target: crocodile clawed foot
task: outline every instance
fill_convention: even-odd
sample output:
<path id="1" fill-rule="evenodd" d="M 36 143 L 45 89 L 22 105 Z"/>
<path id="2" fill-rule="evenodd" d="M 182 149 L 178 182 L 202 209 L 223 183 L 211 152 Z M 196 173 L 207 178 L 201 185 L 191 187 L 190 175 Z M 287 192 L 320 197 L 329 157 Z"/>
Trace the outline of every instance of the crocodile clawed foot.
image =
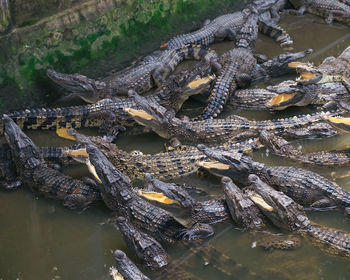
<path id="1" fill-rule="evenodd" d="M 120 132 L 123 132 L 127 129 L 123 126 L 118 125 L 116 126 L 115 126 L 111 129 L 108 131 L 108 133 L 103 136 L 103 139 L 109 142 L 113 142 L 117 136 Z"/>
<path id="2" fill-rule="evenodd" d="M 207 238 L 213 235 L 215 233 L 214 232 L 213 228 L 209 225 L 207 224 L 197 223 L 190 229 L 185 229 L 180 231 L 176 237 L 180 239 L 191 241 L 192 240 L 202 239 Z"/>

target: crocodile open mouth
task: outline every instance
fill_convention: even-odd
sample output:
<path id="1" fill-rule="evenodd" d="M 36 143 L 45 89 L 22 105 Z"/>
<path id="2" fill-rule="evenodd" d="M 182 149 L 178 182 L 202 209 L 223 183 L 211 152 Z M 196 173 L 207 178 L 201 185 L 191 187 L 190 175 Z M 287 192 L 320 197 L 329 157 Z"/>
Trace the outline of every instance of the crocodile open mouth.
<path id="1" fill-rule="evenodd" d="M 271 212 L 275 209 L 267 203 L 266 202 L 260 195 L 256 194 L 253 194 L 249 196 L 252 201 L 256 204 L 257 204 L 264 209 L 270 212 Z"/>
<path id="2" fill-rule="evenodd" d="M 124 111 L 128 113 L 133 117 L 138 117 L 145 120 L 151 120 L 155 119 L 154 117 L 143 110 L 134 109 L 130 108 L 123 108 Z"/>
<path id="3" fill-rule="evenodd" d="M 230 167 L 230 165 L 224 164 L 220 162 L 216 161 L 201 161 L 197 162 L 197 165 L 204 168 L 209 169 L 226 170 L 228 170 Z"/>
<path id="4" fill-rule="evenodd" d="M 56 128 L 56 133 L 59 137 L 70 140 L 76 141 L 76 138 L 68 133 L 67 128 L 58 128 L 57 130 Z"/>
<path id="5" fill-rule="evenodd" d="M 166 196 L 162 193 L 155 192 L 151 191 L 138 190 L 138 195 L 150 200 L 156 201 L 163 204 L 178 204 L 178 201 L 171 199 Z"/>
<path id="6" fill-rule="evenodd" d="M 326 116 L 325 118 L 333 124 L 337 125 L 335 126 L 340 126 L 342 128 L 346 129 L 346 131 L 349 131 L 350 129 L 350 118 L 342 117 L 339 116 L 337 117 Z"/>
<path id="7" fill-rule="evenodd" d="M 188 84 L 188 87 L 192 89 L 199 87 L 203 85 L 209 84 L 211 81 L 215 79 L 215 75 L 210 75 L 208 76 L 203 78 L 199 78 L 192 81 Z"/>
<path id="8" fill-rule="evenodd" d="M 289 101 L 294 98 L 297 94 L 297 92 L 292 92 L 294 93 L 285 93 L 279 94 L 271 99 L 267 104 L 271 106 L 275 105 L 279 105 L 285 102 Z"/>

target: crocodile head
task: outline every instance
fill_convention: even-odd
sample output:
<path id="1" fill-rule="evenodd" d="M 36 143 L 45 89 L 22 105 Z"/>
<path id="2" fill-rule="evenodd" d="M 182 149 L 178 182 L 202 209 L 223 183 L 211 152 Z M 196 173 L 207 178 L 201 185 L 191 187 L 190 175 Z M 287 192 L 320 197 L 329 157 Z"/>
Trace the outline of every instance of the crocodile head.
<path id="1" fill-rule="evenodd" d="M 249 174 L 253 169 L 255 165 L 261 165 L 261 168 L 263 168 L 263 164 L 253 162 L 251 158 L 242 154 L 242 153 L 231 151 L 233 152 L 220 151 L 209 148 L 202 144 L 200 144 L 196 147 L 205 154 L 209 159 L 204 161 L 198 162 L 197 165 L 204 168 L 211 173 L 218 176 L 227 176 L 233 178 L 238 181 L 242 183 L 247 182 L 247 178 Z"/>
<path id="2" fill-rule="evenodd" d="M 312 52 L 312 49 L 306 49 L 306 50 L 299 52 L 286 52 L 274 57 L 261 65 L 268 71 L 270 77 L 276 77 L 280 76 L 285 73 L 287 73 L 294 72 L 295 68 L 294 64 L 293 62 L 304 57 Z"/>
<path id="3" fill-rule="evenodd" d="M 224 188 L 225 198 L 227 204 L 232 217 L 237 224 L 244 229 L 253 229 L 258 230 L 264 227 L 264 222 L 261 214 L 259 210 L 245 193 L 234 184 L 231 179 L 227 177 L 222 177 L 221 181 Z"/>
<path id="4" fill-rule="evenodd" d="M 151 184 L 153 188 L 160 191 L 168 198 L 174 201 L 177 201 L 182 207 L 187 208 L 191 208 L 193 205 L 194 201 L 192 197 L 190 196 L 188 192 L 178 185 L 173 183 L 166 183 L 154 178 L 151 174 L 147 173 L 146 172 L 145 177 L 146 181 Z"/>
<path id="5" fill-rule="evenodd" d="M 18 126 L 13 120 L 6 115 L 3 115 L 4 125 L 4 134 L 7 142 L 11 149 L 12 156 L 14 157 L 15 164 L 21 168 L 32 168 L 38 165 L 44 164 L 45 162 L 40 154 L 39 150 L 33 142 Z"/>
<path id="6" fill-rule="evenodd" d="M 281 137 L 277 136 L 274 134 L 265 130 L 262 130 L 259 134 L 259 140 L 266 146 L 270 148 L 274 151 L 287 152 L 289 152 L 285 150 L 288 149 L 288 148 L 290 144 L 285 140 Z"/>
<path id="7" fill-rule="evenodd" d="M 106 84 L 103 82 L 91 79 L 83 75 L 77 73 L 75 74 L 69 74 L 59 73 L 49 68 L 46 73 L 49 78 L 56 84 L 63 88 L 70 97 L 77 96 L 89 103 L 93 103 L 101 99 L 100 91 L 106 88 Z"/>
<path id="8" fill-rule="evenodd" d="M 293 201 L 290 197 L 286 196 L 284 193 L 277 191 L 262 181 L 261 181 L 259 177 L 251 173 L 248 178 L 248 182 L 253 190 L 252 192 L 248 192 L 250 197 L 263 213 L 278 227 L 285 230 L 292 231 L 305 228 L 309 226 L 310 222 L 306 216 L 302 206 Z"/>
<path id="9" fill-rule="evenodd" d="M 121 232 L 126 243 L 131 247 L 130 249 L 135 252 L 137 256 L 141 257 L 142 261 L 148 267 L 152 269 L 159 269 L 166 265 L 167 265 L 167 255 L 165 251 L 161 245 L 154 239 L 150 236 L 144 233 L 139 230 L 128 220 L 121 216 L 116 219 L 118 227 Z"/>
<path id="10" fill-rule="evenodd" d="M 167 99 L 170 97 L 171 104 L 170 108 L 173 108 L 176 112 L 179 111 L 183 104 L 190 96 L 199 94 L 204 90 L 209 87 L 211 82 L 215 79 L 216 75 L 207 75 L 210 71 L 210 64 L 204 61 L 202 61 L 196 65 L 193 70 L 189 71 L 184 71 L 179 74 L 170 76 L 167 80 L 163 88 L 169 89 L 164 91 L 167 95 L 161 98 Z"/>
<path id="11" fill-rule="evenodd" d="M 309 104 L 313 99 L 317 93 L 317 90 L 312 90 L 313 88 L 309 86 L 296 83 L 297 82 L 289 80 L 281 83 L 275 86 L 271 86 L 267 87 L 267 90 L 272 91 L 278 95 L 275 96 L 265 104 L 269 109 L 276 110 L 283 110 L 288 107 L 293 106 L 305 106 Z"/>
<path id="12" fill-rule="evenodd" d="M 87 163 L 89 170 L 92 174 L 98 181 L 103 183 L 102 187 L 105 193 L 107 193 L 112 196 L 118 196 L 119 192 L 116 188 L 127 188 L 131 189 L 131 183 L 129 178 L 125 176 L 115 167 L 110 162 L 106 157 L 95 145 L 90 144 L 86 147 L 86 151 L 89 156 Z"/>
<path id="13" fill-rule="evenodd" d="M 149 101 L 145 98 L 140 96 L 134 91 L 130 90 L 128 95 L 133 98 L 136 104 L 143 109 L 124 108 L 123 110 L 132 116 L 135 121 L 141 125 L 151 129 L 155 132 L 162 137 L 167 139 L 171 136 L 168 135 L 168 130 L 167 125 L 168 127 L 169 122 L 173 122 L 177 121 L 182 122 L 180 120 L 174 117 L 174 111 L 168 111 L 160 105 L 154 102 Z"/>
<path id="14" fill-rule="evenodd" d="M 330 75 L 325 71 L 317 67 L 310 63 L 293 62 L 288 64 L 290 67 L 294 67 L 299 75 L 301 75 L 295 80 L 299 83 L 304 84 L 313 84 L 320 83 L 337 82 L 342 81 L 342 76 L 340 75 Z"/>
<path id="15" fill-rule="evenodd" d="M 116 250 L 114 253 L 114 257 L 116 261 L 116 268 L 117 269 L 113 268 L 110 269 L 110 273 L 113 278 L 113 280 L 132 280 L 130 279 L 137 280 L 151 280 L 141 272 L 131 260 L 127 257 L 125 253 L 120 250 Z"/>

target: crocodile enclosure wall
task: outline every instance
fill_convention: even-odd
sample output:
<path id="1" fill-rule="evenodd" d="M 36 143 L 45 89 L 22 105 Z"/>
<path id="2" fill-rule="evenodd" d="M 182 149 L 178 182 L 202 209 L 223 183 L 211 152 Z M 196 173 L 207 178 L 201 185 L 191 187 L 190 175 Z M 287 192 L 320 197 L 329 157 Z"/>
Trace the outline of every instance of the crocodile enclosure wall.
<path id="1" fill-rule="evenodd" d="M 54 89 L 50 90 L 50 85 L 45 76 L 46 68 L 52 68 L 63 73 L 88 72 L 91 77 L 103 76 L 103 72 L 121 68 L 121 63 L 144 54 L 157 47 L 165 40 L 182 31 L 188 31 L 198 26 L 199 22 L 211 15 L 217 15 L 234 2 L 244 2 L 235 0 L 109 0 L 0 0 L 0 112 L 5 112 L 12 109 L 46 103 L 57 98 Z M 108 56 L 113 52 L 113 60 Z M 11 91 L 11 99 L 6 98 Z M 99 60 L 98 68 L 95 60 Z"/>

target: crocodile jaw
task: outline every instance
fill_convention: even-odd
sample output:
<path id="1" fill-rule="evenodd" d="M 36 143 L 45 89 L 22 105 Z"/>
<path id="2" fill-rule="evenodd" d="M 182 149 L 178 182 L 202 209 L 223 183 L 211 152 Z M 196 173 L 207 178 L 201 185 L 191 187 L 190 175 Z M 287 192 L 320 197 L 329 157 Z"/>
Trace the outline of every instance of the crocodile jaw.
<path id="1" fill-rule="evenodd" d="M 135 117 L 143 119 L 148 121 L 152 120 L 156 120 L 155 119 L 154 117 L 143 110 L 141 110 L 130 108 L 124 108 L 122 109 L 133 117 Z"/>
<path id="2" fill-rule="evenodd" d="M 197 165 L 206 169 L 211 169 L 224 170 L 228 170 L 230 169 L 230 165 L 224 164 L 218 161 L 200 161 L 196 163 Z"/>
<path id="3" fill-rule="evenodd" d="M 138 195 L 150 200 L 156 201 L 163 204 L 179 204 L 179 202 L 175 200 L 169 198 L 162 193 L 157 192 L 149 191 L 138 190 Z"/>
<path id="4" fill-rule="evenodd" d="M 260 195 L 256 194 L 249 196 L 252 201 L 256 204 L 259 205 L 259 206 L 267 211 L 271 212 L 275 209 L 267 203 L 266 202 Z"/>

